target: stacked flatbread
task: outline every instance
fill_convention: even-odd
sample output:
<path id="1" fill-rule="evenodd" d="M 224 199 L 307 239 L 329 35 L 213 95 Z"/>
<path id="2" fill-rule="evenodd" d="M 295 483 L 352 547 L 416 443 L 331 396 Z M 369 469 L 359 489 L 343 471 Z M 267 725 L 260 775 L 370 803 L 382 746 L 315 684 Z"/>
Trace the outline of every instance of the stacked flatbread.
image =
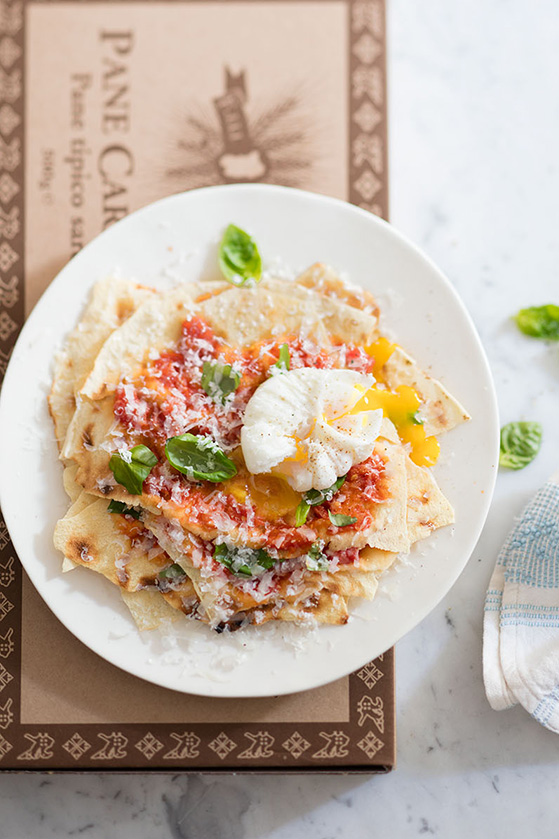
<path id="1" fill-rule="evenodd" d="M 370 294 L 346 285 L 328 267 L 316 264 L 293 282 L 267 279 L 254 288 L 238 288 L 223 282 L 190 283 L 162 293 L 122 280 L 108 279 L 97 284 L 82 318 L 57 359 L 49 403 L 64 466 L 64 486 L 73 504 L 55 529 L 54 543 L 64 556 L 64 571 L 79 565 L 99 573 L 118 586 L 140 629 L 154 628 L 163 621 L 189 615 L 218 630 L 271 620 L 346 623 L 349 614 L 348 601 L 351 596 L 374 598 L 380 575 L 412 544 L 453 521 L 453 511 L 429 469 L 415 465 L 391 422 L 385 418 L 373 455 L 382 465 L 378 499 L 368 502 L 367 527 L 335 527 L 317 519 L 295 529 L 292 513 L 274 518 L 274 527 L 293 537 L 284 551 L 275 543 L 276 564 L 257 580 L 247 580 L 215 561 L 213 550 L 224 540 L 243 549 L 266 549 L 269 529 L 236 499 L 214 485 L 201 488 L 192 503 L 194 488 L 185 475 L 173 473 L 168 464 L 161 465 L 159 483 L 146 481 L 141 495 L 133 495 L 115 481 L 108 462 L 114 452 L 142 443 L 144 438 L 125 428 L 115 413 L 115 400 L 120 388 L 141 379 L 144 389 L 150 363 L 180 346 L 183 324 L 193 318 L 207 326 L 223 346 L 240 349 L 296 339 L 324 354 L 339 352 L 340 345 L 367 348 L 379 338 L 378 309 Z M 381 369 L 383 381 L 389 390 L 403 384 L 412 386 L 421 399 L 421 416 L 427 435 L 440 435 L 468 418 L 466 412 L 441 384 L 420 370 L 415 361 L 397 346 Z M 243 403 L 238 403 L 233 423 L 222 404 L 210 416 L 217 437 L 226 425 L 225 445 L 234 454 L 242 421 Z M 174 434 L 186 433 L 196 426 L 196 405 L 207 407 L 209 397 L 201 393 L 180 419 L 174 418 Z M 321 571 L 308 560 L 308 547 L 320 536 L 320 547 L 328 561 Z M 196 497 L 207 507 L 218 491 L 220 515 L 200 516 Z M 126 505 L 126 512 L 109 512 L 109 502 Z M 172 491 L 156 491 L 166 482 L 172 481 Z"/>

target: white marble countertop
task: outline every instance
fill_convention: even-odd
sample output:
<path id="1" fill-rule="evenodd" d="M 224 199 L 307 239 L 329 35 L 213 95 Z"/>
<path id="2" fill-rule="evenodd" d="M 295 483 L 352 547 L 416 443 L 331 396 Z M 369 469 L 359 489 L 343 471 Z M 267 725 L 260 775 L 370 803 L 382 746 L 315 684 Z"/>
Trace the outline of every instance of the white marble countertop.
<path id="1" fill-rule="evenodd" d="M 397 646 L 398 769 L 389 776 L 205 777 L 66 775 L 0 776 L 0 839 L 48 839 L 52 837 L 210 839 L 321 839 L 382 836 L 515 837 L 529 831 L 541 839 L 558 836 L 559 738 L 542 728 L 520 709 L 494 713 L 486 703 L 481 676 L 482 601 L 495 557 L 515 514 L 559 463 L 559 440 L 555 420 L 559 371 L 559 349 L 522 338 L 508 320 L 520 306 L 559 301 L 558 169 L 559 109 L 559 7 L 556 0 L 471 0 L 467 4 L 442 0 L 389 0 L 391 219 L 441 266 L 466 302 L 486 348 L 496 382 L 502 420 L 533 419 L 543 422 L 545 439 L 541 455 L 524 472 L 499 475 L 495 499 L 484 533 L 464 574 L 438 608 Z"/>

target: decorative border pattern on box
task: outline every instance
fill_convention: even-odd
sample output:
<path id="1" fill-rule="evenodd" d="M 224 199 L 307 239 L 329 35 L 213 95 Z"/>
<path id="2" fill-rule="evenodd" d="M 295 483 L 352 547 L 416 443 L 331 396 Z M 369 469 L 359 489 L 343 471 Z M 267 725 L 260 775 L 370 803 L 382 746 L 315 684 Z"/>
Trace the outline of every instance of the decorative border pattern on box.
<path id="1" fill-rule="evenodd" d="M 383 694 L 385 685 L 391 684 L 393 676 L 393 657 L 390 651 L 350 676 L 350 719 L 348 723 L 316 723 L 228 724 L 202 723 L 174 725 L 153 723 L 149 724 L 18 725 L 14 720 L 11 698 L 0 707 L 0 768 L 21 769 L 29 768 L 44 769 L 179 769 L 277 769 L 382 766 L 391 755 L 394 733 L 391 715 L 385 715 Z"/>
<path id="2" fill-rule="evenodd" d="M 23 266 L 23 57 L 24 28 L 22 0 L 0 1 L 0 384 L 5 373 L 11 352 L 24 319 Z M 0 766 L 13 755 L 15 735 L 19 728 L 17 721 L 19 713 L 21 641 L 21 567 L 10 540 L 4 520 L 0 513 Z"/>
<path id="3" fill-rule="evenodd" d="M 389 651 L 350 676 L 350 718 L 347 724 L 278 723 L 263 725 L 194 723 L 190 725 L 146 724 L 106 725 L 101 724 L 32 726 L 19 723 L 22 570 L 0 515 L 0 769 L 170 769 L 260 769 L 381 767 L 392 760 L 394 736 L 393 703 L 393 651 Z M 25 0 L 0 0 L 0 383 L 24 318 L 24 245 L 23 241 L 24 159 L 24 68 Z M 349 126 L 348 194 L 351 202 L 386 218 L 388 213 L 386 117 L 385 0 L 347 0 L 349 36 L 348 48 L 350 121 Z M 391 713 L 384 713 L 388 687 Z"/>

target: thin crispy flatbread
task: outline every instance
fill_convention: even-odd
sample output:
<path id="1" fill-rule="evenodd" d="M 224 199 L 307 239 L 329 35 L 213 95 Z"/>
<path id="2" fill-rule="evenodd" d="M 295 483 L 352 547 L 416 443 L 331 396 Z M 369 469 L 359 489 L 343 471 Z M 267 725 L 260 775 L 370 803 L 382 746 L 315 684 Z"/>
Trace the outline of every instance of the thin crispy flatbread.
<path id="1" fill-rule="evenodd" d="M 154 295 L 154 291 L 127 280 L 109 277 L 98 282 L 94 287 L 81 319 L 76 327 L 66 340 L 63 350 L 56 355 L 54 368 L 53 383 L 49 398 L 49 407 L 54 423 L 57 442 L 61 449 L 70 422 L 76 408 L 75 395 L 84 383 L 91 370 L 95 358 L 110 334 L 120 327 L 143 302 Z"/>
<path id="2" fill-rule="evenodd" d="M 369 292 L 341 279 L 334 269 L 323 263 L 315 263 L 296 278 L 295 283 L 301 286 L 315 291 L 321 294 L 358 309 L 360 309 L 378 319 L 379 313 L 379 308 L 373 295 Z"/>
<path id="3" fill-rule="evenodd" d="M 323 345 L 328 343 L 328 334 L 322 322 L 323 307 L 321 299 L 316 295 L 314 301 L 301 300 L 287 295 L 284 288 L 283 293 L 264 288 L 237 288 L 211 298 L 200 304 L 199 313 L 202 318 L 209 323 L 217 334 L 233 346 L 246 346 L 261 340 L 270 339 L 288 334 L 299 334 L 312 339 Z"/>
<path id="4" fill-rule="evenodd" d="M 121 377 L 134 372 L 149 352 L 159 353 L 179 340 L 182 323 L 195 311 L 194 298 L 199 294 L 200 284 L 191 283 L 179 286 L 171 291 L 157 295 L 139 307 L 120 329 L 113 331 L 104 343 L 97 356 L 91 371 L 79 392 L 80 399 L 98 400 L 114 390 Z"/>
<path id="5" fill-rule="evenodd" d="M 155 630 L 168 623 L 178 620 L 181 616 L 181 612 L 169 605 L 159 592 L 151 590 L 133 591 L 121 590 L 122 599 L 129 610 L 139 630 L 144 631 Z"/>
<path id="6" fill-rule="evenodd" d="M 296 281 L 292 283 L 276 279 L 265 279 L 255 291 L 260 295 L 265 288 L 279 297 L 297 301 L 308 314 L 303 326 L 308 332 L 314 324 L 322 323 L 330 339 L 366 346 L 374 342 L 378 336 L 378 318 L 375 312 L 365 311 L 346 302 L 338 296 L 323 293 Z M 280 311 L 273 319 L 273 323 L 285 323 Z"/>
<path id="7" fill-rule="evenodd" d="M 453 508 L 438 486 L 432 474 L 428 469 L 416 465 L 407 456 L 406 465 L 408 480 L 407 524 L 409 537 L 412 543 L 428 537 L 437 529 L 451 524 L 455 521 Z"/>
<path id="8" fill-rule="evenodd" d="M 406 521 L 407 497 L 407 480 L 405 466 L 406 455 L 402 445 L 379 439 L 375 446 L 375 452 L 382 452 L 387 462 L 386 471 L 381 480 L 386 481 L 387 498 L 379 503 L 371 505 L 369 511 L 372 521 L 370 528 L 356 531 L 351 525 L 338 530 L 337 534 L 330 539 L 329 546 L 333 551 L 344 550 L 350 547 L 362 548 L 367 546 L 390 552 L 408 552 L 410 547 Z"/>
<path id="9" fill-rule="evenodd" d="M 348 599 L 334 592 L 323 590 L 296 604 L 286 604 L 277 609 L 268 607 L 265 613 L 266 617 L 261 620 L 255 620 L 254 623 L 263 623 L 267 620 L 278 620 L 301 623 L 306 621 L 336 625 L 344 625 L 349 619 Z"/>
<path id="10" fill-rule="evenodd" d="M 382 368 L 383 376 L 388 387 L 394 389 L 399 385 L 407 385 L 414 388 L 422 400 L 420 411 L 426 435 L 439 435 L 470 419 L 469 415 L 463 407 L 446 389 L 440 382 L 421 370 L 417 362 L 400 347 L 397 347 Z"/>
<path id="11" fill-rule="evenodd" d="M 155 585 L 159 572 L 169 564 L 169 560 L 160 548 L 154 548 L 153 539 L 149 540 L 150 547 L 135 546 L 129 535 L 118 527 L 120 515 L 107 513 L 107 501 L 97 498 L 80 510 L 70 509 L 65 517 L 58 522 L 55 529 L 54 540 L 55 547 L 76 565 L 80 565 L 100 573 L 113 583 L 129 591 L 134 591 Z"/>
<path id="12" fill-rule="evenodd" d="M 123 599 L 139 629 L 153 629 L 169 619 L 176 619 L 179 610 L 185 613 L 192 613 L 199 602 L 191 580 L 187 578 L 180 586 L 180 591 L 169 592 L 169 596 L 157 588 L 160 571 L 169 565 L 170 561 L 160 548 L 152 548 L 130 538 L 129 534 L 119 528 L 120 514 L 112 514 L 107 511 L 107 502 L 83 492 L 64 517 L 55 527 L 54 544 L 64 555 L 63 572 L 80 566 L 101 574 L 120 589 Z"/>

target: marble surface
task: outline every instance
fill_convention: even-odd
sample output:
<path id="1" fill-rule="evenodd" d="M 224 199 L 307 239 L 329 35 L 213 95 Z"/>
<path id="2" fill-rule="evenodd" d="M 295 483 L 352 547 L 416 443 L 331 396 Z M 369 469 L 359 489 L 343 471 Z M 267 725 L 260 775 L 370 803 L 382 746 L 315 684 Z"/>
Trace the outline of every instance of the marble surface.
<path id="1" fill-rule="evenodd" d="M 559 350 L 519 336 L 508 317 L 521 306 L 558 300 L 559 240 L 557 233 L 559 108 L 556 83 L 559 78 L 559 7 L 555 0 L 541 0 L 529 8 L 525 0 L 471 0 L 467 4 L 442 0 L 390 0 L 391 219 L 444 269 L 469 307 L 486 348 L 496 382 L 502 420 L 535 419 L 543 422 L 545 439 L 540 457 L 522 473 L 500 474 L 495 499 L 484 533 L 464 574 L 438 608 L 397 646 L 398 769 L 387 777 L 218 777 L 26 775 L 0 777 L 0 839 L 49 839 L 55 837 L 201 839 L 300 839 L 362 838 L 375 836 L 516 837 L 529 831 L 541 839 L 557 836 L 556 815 L 559 780 L 559 740 L 519 709 L 496 713 L 486 703 L 481 676 L 482 600 L 496 554 L 515 514 L 559 463 L 559 438 L 555 430 Z"/>

